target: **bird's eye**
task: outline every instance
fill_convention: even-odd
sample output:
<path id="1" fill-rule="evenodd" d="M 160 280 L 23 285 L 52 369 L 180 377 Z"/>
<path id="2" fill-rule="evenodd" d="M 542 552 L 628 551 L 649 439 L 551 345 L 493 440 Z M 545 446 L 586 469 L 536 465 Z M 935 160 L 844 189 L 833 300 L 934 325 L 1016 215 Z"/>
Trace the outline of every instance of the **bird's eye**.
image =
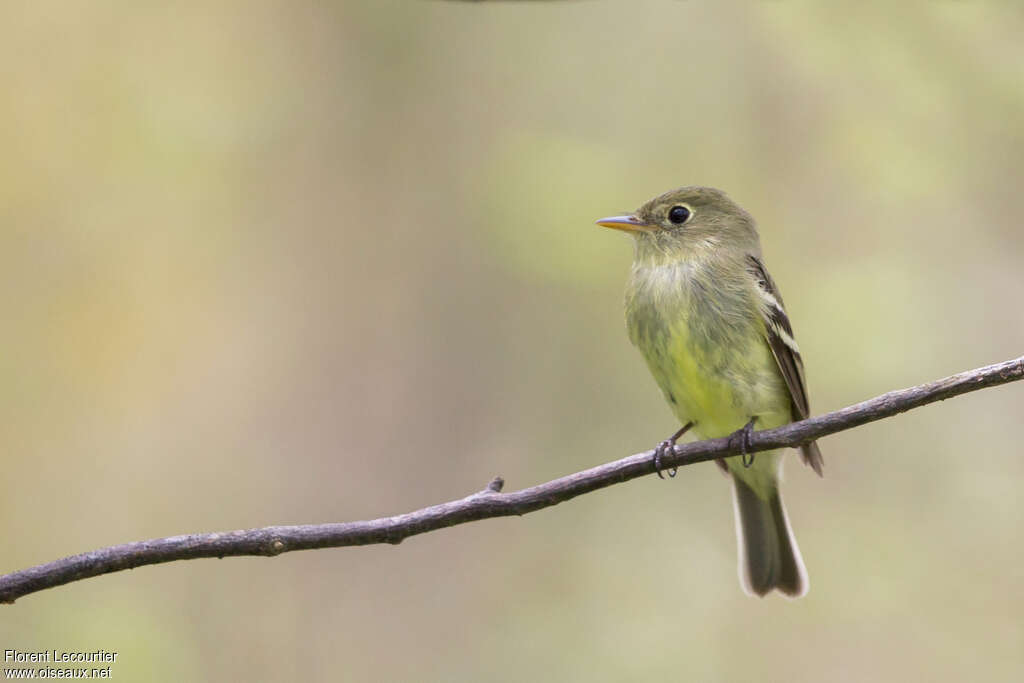
<path id="1" fill-rule="evenodd" d="M 678 205 L 671 208 L 668 214 L 668 218 L 673 224 L 680 225 L 686 222 L 691 216 L 691 210 L 685 206 Z"/>

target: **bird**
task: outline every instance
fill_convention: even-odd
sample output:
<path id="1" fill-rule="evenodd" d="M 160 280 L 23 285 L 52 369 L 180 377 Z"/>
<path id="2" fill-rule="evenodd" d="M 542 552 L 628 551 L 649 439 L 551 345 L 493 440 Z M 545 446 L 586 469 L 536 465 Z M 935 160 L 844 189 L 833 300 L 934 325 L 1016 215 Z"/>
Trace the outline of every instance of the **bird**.
<path id="1" fill-rule="evenodd" d="M 731 480 L 736 527 L 740 584 L 748 595 L 765 596 L 775 589 L 791 599 L 805 595 L 809 586 L 807 572 L 780 495 L 782 450 L 747 454 L 752 430 L 774 428 L 810 416 L 803 362 L 781 295 L 765 265 L 755 219 L 720 189 L 688 185 L 656 196 L 632 213 L 599 219 L 597 225 L 627 232 L 634 240 L 634 258 L 625 291 L 626 328 L 682 428 L 655 448 L 655 469 L 661 477 L 661 458 L 688 429 L 701 438 L 739 437 L 742 455 L 715 461 Z M 816 442 L 801 445 L 802 461 L 822 477 L 824 461 Z"/>

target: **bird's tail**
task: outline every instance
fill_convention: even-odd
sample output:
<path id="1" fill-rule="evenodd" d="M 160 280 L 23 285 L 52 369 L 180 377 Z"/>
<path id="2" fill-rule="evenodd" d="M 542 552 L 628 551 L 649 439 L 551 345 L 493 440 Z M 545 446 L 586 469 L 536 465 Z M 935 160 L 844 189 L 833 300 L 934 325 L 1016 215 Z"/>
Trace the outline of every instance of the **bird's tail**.
<path id="1" fill-rule="evenodd" d="M 808 591 L 808 581 L 806 571 L 794 537 L 777 487 L 773 487 L 766 498 L 762 498 L 745 482 L 733 474 L 733 492 L 739 553 L 739 571 L 741 583 L 748 594 L 763 596 L 775 588 L 793 598 L 802 596 Z"/>

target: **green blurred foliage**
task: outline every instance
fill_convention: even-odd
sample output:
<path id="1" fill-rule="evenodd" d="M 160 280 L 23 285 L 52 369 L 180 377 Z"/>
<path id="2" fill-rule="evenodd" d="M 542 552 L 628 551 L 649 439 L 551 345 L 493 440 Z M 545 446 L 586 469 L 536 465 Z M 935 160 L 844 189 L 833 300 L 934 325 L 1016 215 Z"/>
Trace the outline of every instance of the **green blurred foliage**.
<path id="1" fill-rule="evenodd" d="M 622 287 L 631 256 L 628 239 L 591 224 L 678 185 L 698 183 L 724 187 L 759 219 L 768 263 L 786 298 L 807 363 L 813 410 L 832 410 L 887 390 L 1018 355 L 1024 347 L 1020 160 L 1024 155 L 1024 14 L 1013 3 L 464 3 L 355 0 L 341 3 L 20 3 L 0 8 L 0 123 L 0 344 L 3 572 L 112 543 L 194 531 L 374 517 L 461 496 L 501 473 L 514 489 L 649 447 L 676 428 L 622 324 Z M 712 466 L 689 468 L 670 483 L 640 480 L 519 519 L 487 521 L 410 540 L 400 546 L 173 564 L 96 579 L 29 597 L 0 611 L 0 648 L 93 648 L 122 651 L 113 676 L 122 680 L 940 680 L 1017 680 L 1024 674 L 1020 446 L 1022 387 L 1010 385 L 824 439 L 828 476 L 820 481 L 790 459 L 787 503 L 811 576 L 811 593 L 799 602 L 748 599 L 738 590 L 729 488 Z"/>
<path id="2" fill-rule="evenodd" d="M 544 279 L 561 286 L 599 283 L 606 280 L 608 272 L 621 263 L 622 246 L 609 239 L 594 239 L 592 208 L 568 201 L 579 194 L 610 195 L 616 191 L 616 178 L 606 171 L 627 161 L 598 146 L 564 136 L 545 137 L 522 134 L 506 141 L 494 151 L 493 170 L 482 173 L 472 198 L 478 203 L 475 223 L 489 228 L 481 233 L 497 253 L 502 265 L 528 280 Z M 538 214 L 550 217 L 551 223 L 541 223 L 535 219 Z"/>

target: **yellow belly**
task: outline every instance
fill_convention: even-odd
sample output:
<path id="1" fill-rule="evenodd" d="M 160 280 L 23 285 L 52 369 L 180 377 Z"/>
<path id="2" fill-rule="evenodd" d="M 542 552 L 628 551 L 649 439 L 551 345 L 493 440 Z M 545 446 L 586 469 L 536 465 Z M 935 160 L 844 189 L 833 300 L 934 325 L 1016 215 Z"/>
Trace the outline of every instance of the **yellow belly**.
<path id="1" fill-rule="evenodd" d="M 753 417 L 757 417 L 756 428 L 763 429 L 779 426 L 790 421 L 790 404 L 787 390 L 767 343 L 762 337 L 750 335 L 716 346 L 693 339 L 685 319 L 670 325 L 664 343 L 641 349 L 652 373 L 681 423 L 695 422 L 694 430 L 705 439 L 726 436 L 742 427 Z"/>
<path id="2" fill-rule="evenodd" d="M 670 325 L 662 343 L 641 347 L 650 369 L 681 425 L 693 421 L 692 433 L 699 438 L 715 438 L 729 435 L 741 428 L 752 418 L 756 417 L 755 429 L 760 430 L 776 427 L 791 422 L 789 394 L 767 342 L 757 335 L 741 335 L 717 346 L 708 344 L 705 339 L 695 339 L 684 319 Z M 729 458 L 726 463 L 731 472 L 744 480 L 760 494 L 775 487 L 781 452 L 757 453 L 753 467 L 745 469 L 738 458 Z"/>

